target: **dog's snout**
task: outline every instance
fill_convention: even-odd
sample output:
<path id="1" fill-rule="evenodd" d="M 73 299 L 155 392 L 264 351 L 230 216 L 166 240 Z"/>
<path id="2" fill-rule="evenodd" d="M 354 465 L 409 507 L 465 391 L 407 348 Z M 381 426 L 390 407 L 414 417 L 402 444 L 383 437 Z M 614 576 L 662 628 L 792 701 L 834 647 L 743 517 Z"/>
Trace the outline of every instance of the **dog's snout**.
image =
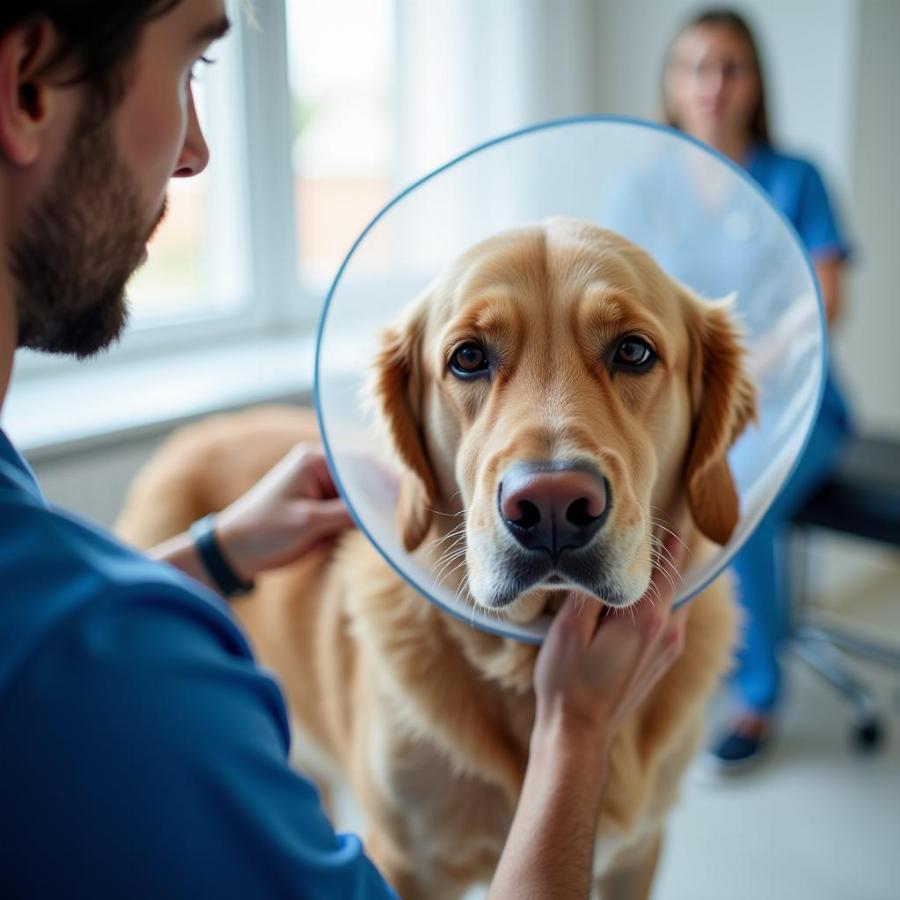
<path id="1" fill-rule="evenodd" d="M 609 484 L 599 473 L 585 467 L 565 467 L 548 464 L 516 464 L 506 471 L 500 483 L 498 498 L 500 516 L 509 531 L 526 549 L 547 551 L 555 561 L 564 550 L 582 547 L 592 539 L 605 521 L 610 503 Z"/>

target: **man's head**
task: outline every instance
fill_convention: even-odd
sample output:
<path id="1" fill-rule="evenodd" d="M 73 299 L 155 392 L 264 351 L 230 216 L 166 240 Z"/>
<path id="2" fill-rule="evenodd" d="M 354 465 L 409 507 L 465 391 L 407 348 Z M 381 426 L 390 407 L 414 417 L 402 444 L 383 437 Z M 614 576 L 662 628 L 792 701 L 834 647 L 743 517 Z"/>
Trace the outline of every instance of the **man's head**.
<path id="1" fill-rule="evenodd" d="M 108 345 L 120 332 L 126 320 L 125 283 L 143 258 L 146 244 L 162 217 L 169 177 L 195 175 L 204 169 L 209 155 L 195 113 L 191 84 L 192 70 L 211 42 L 228 30 L 223 0 L 42 0 L 23 2 L 6 0 L 0 15 L 0 198 L 7 283 L 13 293 L 19 345 L 84 357 Z"/>

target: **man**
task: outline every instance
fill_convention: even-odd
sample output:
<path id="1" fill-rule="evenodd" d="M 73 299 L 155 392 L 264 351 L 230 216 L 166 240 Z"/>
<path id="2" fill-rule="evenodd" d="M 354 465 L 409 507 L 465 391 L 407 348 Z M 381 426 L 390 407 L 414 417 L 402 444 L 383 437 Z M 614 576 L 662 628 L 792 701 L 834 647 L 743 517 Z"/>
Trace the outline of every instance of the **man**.
<path id="1" fill-rule="evenodd" d="M 394 896 L 353 835 L 335 835 L 310 784 L 288 769 L 288 721 L 279 689 L 254 663 L 244 637 L 220 597 L 267 568 L 287 564 L 349 524 L 320 452 L 300 447 L 219 517 L 155 550 L 156 562 L 122 547 L 109 535 L 49 505 L 24 461 L 0 431 L 0 883 L 3 897 L 268 897 L 377 898 Z M 209 157 L 194 110 L 190 77 L 208 46 L 228 29 L 222 0 L 4 0 L 0 21 L 0 398 L 7 392 L 16 346 L 86 357 L 113 341 L 126 321 L 124 288 L 162 214 L 168 178 L 196 175 Z M 626 714 L 642 699 L 679 652 L 683 622 L 664 605 L 639 604 L 634 617 L 609 618 L 598 627 L 599 604 L 589 603 L 579 616 L 570 597 L 552 628 L 535 668 L 538 711 L 526 781 L 508 844 L 491 890 L 494 897 L 584 896 L 589 882 L 593 833 L 603 789 L 609 743 Z M 653 587 L 671 602 L 665 577 Z"/>

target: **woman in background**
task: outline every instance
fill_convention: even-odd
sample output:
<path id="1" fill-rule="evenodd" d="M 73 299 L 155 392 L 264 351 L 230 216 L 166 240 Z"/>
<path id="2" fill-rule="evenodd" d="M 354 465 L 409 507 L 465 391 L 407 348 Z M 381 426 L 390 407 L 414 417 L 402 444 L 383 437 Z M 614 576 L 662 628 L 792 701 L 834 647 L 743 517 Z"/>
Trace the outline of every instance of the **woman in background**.
<path id="1" fill-rule="evenodd" d="M 812 259 L 821 290 L 830 329 L 842 314 L 841 274 L 849 251 L 819 172 L 809 161 L 782 153 L 772 143 L 767 119 L 764 77 L 756 44 L 746 21 L 730 10 L 709 10 L 696 15 L 681 28 L 669 48 L 663 74 L 663 105 L 667 122 L 728 156 L 752 176 L 793 224 Z M 822 408 L 803 456 L 788 484 L 734 561 L 740 596 L 746 611 L 745 634 L 734 679 L 737 702 L 728 725 L 709 750 L 708 761 L 718 771 L 729 772 L 744 768 L 757 759 L 772 735 L 774 719 L 782 688 L 778 652 L 788 632 L 790 603 L 783 541 L 791 515 L 827 474 L 851 430 L 846 405 L 829 372 Z"/>

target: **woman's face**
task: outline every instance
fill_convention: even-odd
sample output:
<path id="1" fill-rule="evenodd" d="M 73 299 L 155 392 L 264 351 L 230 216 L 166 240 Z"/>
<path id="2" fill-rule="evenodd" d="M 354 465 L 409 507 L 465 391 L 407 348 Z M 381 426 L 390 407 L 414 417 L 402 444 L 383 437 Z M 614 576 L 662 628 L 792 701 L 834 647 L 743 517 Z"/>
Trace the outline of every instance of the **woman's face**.
<path id="1" fill-rule="evenodd" d="M 683 130 L 699 139 L 712 143 L 725 139 L 744 138 L 748 136 L 751 117 L 758 101 L 759 81 L 750 48 L 744 39 L 725 26 L 705 25 L 689 28 L 676 39 L 665 75 L 664 86 L 668 109 Z"/>

